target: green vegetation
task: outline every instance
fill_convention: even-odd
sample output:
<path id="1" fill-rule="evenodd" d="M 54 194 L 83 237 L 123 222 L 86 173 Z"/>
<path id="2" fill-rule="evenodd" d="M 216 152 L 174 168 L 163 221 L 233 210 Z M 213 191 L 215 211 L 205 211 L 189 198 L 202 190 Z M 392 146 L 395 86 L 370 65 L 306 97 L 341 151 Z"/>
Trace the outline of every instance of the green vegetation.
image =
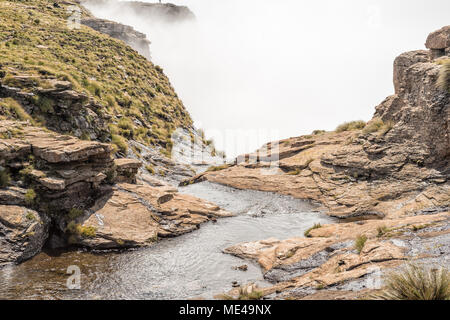
<path id="1" fill-rule="evenodd" d="M 27 205 L 33 205 L 35 202 L 37 196 L 35 191 L 32 189 L 28 189 L 25 195 L 25 201 Z"/>
<path id="2" fill-rule="evenodd" d="M 113 134 L 111 137 L 112 143 L 116 146 L 118 151 L 119 151 L 125 155 L 128 153 L 128 147 L 127 140 L 123 137 L 119 135 Z"/>
<path id="3" fill-rule="evenodd" d="M 377 227 L 377 237 L 381 237 L 388 233 L 389 231 L 389 229 L 385 226 L 381 226 Z"/>
<path id="4" fill-rule="evenodd" d="M 297 168 L 296 169 L 291 171 L 287 172 L 287 175 L 299 175 L 301 172 L 301 170 Z"/>
<path id="5" fill-rule="evenodd" d="M 0 82 L 11 86 L 18 87 L 23 91 L 33 93 L 34 88 L 40 87 L 44 89 L 50 88 L 50 79 L 69 81 L 75 91 L 85 94 L 100 107 L 94 111 L 109 124 L 118 123 L 116 128 L 106 127 L 111 136 L 105 135 L 105 141 L 114 140 L 118 151 L 125 152 L 125 141 L 132 138 L 146 145 L 160 146 L 170 153 L 171 134 L 178 127 L 189 128 L 192 124 L 192 120 L 162 70 L 122 42 L 84 26 L 78 29 L 68 29 L 67 22 L 69 2 L 61 2 L 58 7 L 53 6 L 54 0 L 14 1 L 0 1 Z M 57 102 L 42 94 L 37 94 L 29 100 L 38 107 L 31 110 L 29 115 L 14 102 L 4 99 L 0 99 L 0 116 L 26 120 L 33 119 L 38 123 L 43 124 L 50 118 L 55 116 Z M 134 120 L 140 121 L 145 128 L 137 132 L 133 125 Z M 82 19 L 89 15 L 83 8 Z M 112 136 L 121 136 L 123 139 Z"/>
<path id="6" fill-rule="evenodd" d="M 1 169 L 0 167 L 0 187 L 3 188 L 8 186 L 11 180 L 11 179 L 10 175 L 6 169 Z"/>
<path id="7" fill-rule="evenodd" d="M 434 267 L 432 268 L 414 264 L 410 264 L 401 271 L 389 274 L 385 280 L 385 286 L 380 293 L 370 296 L 374 299 L 391 300 L 450 300 L 450 273 L 448 270 L 441 268 L 439 269 Z"/>
<path id="8" fill-rule="evenodd" d="M 32 118 L 29 115 L 18 102 L 11 98 L 7 98 L 3 99 L 0 99 L 0 114 L 7 116 L 5 117 L 9 117 L 23 121 L 28 121 L 33 122 Z"/>
<path id="9" fill-rule="evenodd" d="M 442 62 L 442 66 L 439 73 L 439 77 L 437 83 L 438 86 L 441 90 L 446 91 L 450 93 L 450 59 L 446 59 L 446 60 Z"/>
<path id="10" fill-rule="evenodd" d="M 363 235 L 358 235 L 355 241 L 355 248 L 359 254 L 360 253 L 363 249 L 367 240 L 368 240 L 367 236 Z"/>
<path id="11" fill-rule="evenodd" d="M 154 165 L 146 165 L 146 167 L 145 167 L 148 172 L 153 175 L 154 173 L 155 175 L 155 170 L 153 166 Z"/>
<path id="12" fill-rule="evenodd" d="M 84 211 L 80 209 L 76 208 L 72 208 L 67 215 L 69 219 L 71 219 L 72 220 L 77 218 L 83 215 L 84 213 Z"/>
<path id="13" fill-rule="evenodd" d="M 389 132 L 393 127 L 394 126 L 394 122 L 393 121 L 389 121 L 385 122 L 381 119 L 379 118 L 375 118 L 369 122 L 363 130 L 363 133 L 371 133 L 378 132 L 380 137 L 381 136 L 382 136 Z"/>
<path id="14" fill-rule="evenodd" d="M 366 125 L 366 122 L 365 122 L 361 120 L 357 120 L 357 121 L 346 122 L 338 126 L 335 131 L 339 133 L 342 132 L 346 131 L 359 130 L 363 129 Z"/>
<path id="15" fill-rule="evenodd" d="M 323 226 L 319 223 L 317 223 L 315 224 L 304 232 L 304 236 L 307 237 L 312 237 L 312 235 L 310 233 L 312 230 L 317 229 L 322 227 Z"/>
<path id="16" fill-rule="evenodd" d="M 72 234 L 80 236 L 86 238 L 91 238 L 96 236 L 96 228 L 91 226 L 83 226 L 74 222 L 75 221 L 71 221 L 67 226 L 65 230 Z"/>
<path id="17" fill-rule="evenodd" d="M 36 219 L 35 215 L 31 212 L 28 212 L 26 215 L 26 219 L 32 221 L 36 220 Z"/>

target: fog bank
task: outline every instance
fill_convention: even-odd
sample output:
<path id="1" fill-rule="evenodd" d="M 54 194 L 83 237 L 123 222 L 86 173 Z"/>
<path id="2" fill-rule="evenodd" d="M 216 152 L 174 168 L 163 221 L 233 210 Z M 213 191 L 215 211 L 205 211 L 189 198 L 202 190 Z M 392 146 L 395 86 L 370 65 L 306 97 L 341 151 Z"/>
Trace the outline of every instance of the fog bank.
<path id="1" fill-rule="evenodd" d="M 152 60 L 163 68 L 197 125 L 205 129 L 207 135 L 215 138 L 218 149 L 223 149 L 231 156 L 254 150 L 266 141 L 311 133 L 315 129 L 333 130 L 341 122 L 358 119 L 369 120 L 372 116 L 376 105 L 393 92 L 392 77 L 392 64 L 395 57 L 402 52 L 424 48 L 425 39 L 429 33 L 449 23 L 450 2 L 446 0 L 381 1 L 359 0 L 338 1 L 328 0 L 309 1 L 287 0 L 176 0 L 172 3 L 188 6 L 197 17 L 196 23 L 166 24 L 152 21 L 113 7 L 88 7 L 97 16 L 133 26 L 136 30 L 146 33 L 151 42 Z M 239 139 L 239 131 L 251 138 Z"/>

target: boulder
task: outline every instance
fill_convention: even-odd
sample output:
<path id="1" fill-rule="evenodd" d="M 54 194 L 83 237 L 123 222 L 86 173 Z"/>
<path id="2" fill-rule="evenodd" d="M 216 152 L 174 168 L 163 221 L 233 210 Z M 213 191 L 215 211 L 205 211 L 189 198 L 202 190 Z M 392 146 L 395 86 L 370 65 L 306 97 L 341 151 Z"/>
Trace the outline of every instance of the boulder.
<path id="1" fill-rule="evenodd" d="M 10 263 L 18 263 L 30 258 L 40 252 L 48 236 L 49 220 L 46 216 L 35 211 L 21 206 L 9 205 L 0 205 L 0 266 Z"/>

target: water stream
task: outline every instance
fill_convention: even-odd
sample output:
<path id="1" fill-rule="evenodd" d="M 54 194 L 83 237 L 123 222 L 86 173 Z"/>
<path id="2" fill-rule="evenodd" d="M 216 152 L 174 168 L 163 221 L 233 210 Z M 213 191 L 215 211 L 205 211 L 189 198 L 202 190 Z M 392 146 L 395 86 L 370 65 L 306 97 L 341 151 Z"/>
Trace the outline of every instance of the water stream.
<path id="1" fill-rule="evenodd" d="M 204 224 L 198 231 L 175 238 L 163 240 L 152 247 L 123 252 L 94 253 L 85 250 L 65 251 L 45 251 L 30 260 L 19 265 L 6 267 L 0 270 L 0 299 L 184 299 L 200 297 L 211 298 L 216 294 L 227 291 L 232 288 L 232 281 L 242 284 L 254 281 L 263 287 L 271 284 L 264 280 L 260 267 L 256 263 L 240 259 L 221 252 L 224 248 L 240 242 L 259 240 L 274 237 L 281 239 L 297 236 L 302 236 L 304 231 L 315 223 L 331 223 L 332 219 L 314 211 L 314 206 L 306 202 L 289 197 L 263 192 L 238 190 L 205 182 L 180 188 L 180 192 L 190 194 L 214 202 L 225 209 L 236 213 L 236 217 L 221 219 L 217 222 Z M 70 290 L 66 287 L 67 269 L 71 264 L 81 268 L 81 290 Z M 248 265 L 248 271 L 240 271 L 233 268 L 244 264 Z"/>

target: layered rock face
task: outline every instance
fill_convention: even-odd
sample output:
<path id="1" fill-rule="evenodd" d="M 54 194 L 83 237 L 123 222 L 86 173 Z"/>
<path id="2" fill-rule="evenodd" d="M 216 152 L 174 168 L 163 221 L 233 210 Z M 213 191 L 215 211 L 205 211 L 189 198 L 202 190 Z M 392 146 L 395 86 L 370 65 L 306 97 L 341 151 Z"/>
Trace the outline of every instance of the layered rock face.
<path id="1" fill-rule="evenodd" d="M 149 60 L 151 59 L 150 48 L 149 49 L 150 42 L 147 38 L 146 35 L 133 29 L 132 27 L 111 21 L 103 19 L 93 18 L 86 18 L 80 22 L 85 25 L 90 27 L 95 30 L 108 35 L 112 37 L 123 41 Z"/>
<path id="2" fill-rule="evenodd" d="M 31 126 L 29 122 L 2 120 L 0 126 L 0 241 L 0 265 L 10 262 L 20 262 L 38 253 L 47 240 L 51 247 L 61 247 L 75 245 L 98 249 L 125 248 L 151 245 L 160 238 L 172 237 L 196 230 L 203 223 L 232 215 L 213 204 L 191 196 L 178 194 L 177 189 L 152 177 L 141 178 L 139 184 L 134 184 L 141 162 L 134 159 L 113 159 L 111 155 L 112 145 L 91 141 L 85 141 L 69 136 L 60 135 L 38 127 Z"/>

